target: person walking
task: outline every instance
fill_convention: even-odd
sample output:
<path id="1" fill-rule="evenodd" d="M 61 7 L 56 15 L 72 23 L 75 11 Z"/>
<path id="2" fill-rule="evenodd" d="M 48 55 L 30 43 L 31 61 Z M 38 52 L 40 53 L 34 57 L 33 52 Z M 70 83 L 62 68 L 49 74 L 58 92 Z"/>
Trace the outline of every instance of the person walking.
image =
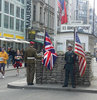
<path id="1" fill-rule="evenodd" d="M 72 84 L 72 88 L 76 88 L 75 83 L 74 70 L 74 66 L 76 58 L 76 56 L 74 52 L 73 53 L 73 48 L 71 44 L 68 45 L 68 50 L 65 54 L 65 62 L 66 60 L 65 69 L 65 79 L 63 87 L 68 87 L 69 73 L 70 75 Z"/>
<path id="2" fill-rule="evenodd" d="M 2 50 L 0 53 L 0 71 L 2 74 L 2 78 L 4 78 L 5 72 L 5 65 L 7 64 L 8 56 L 8 55 L 4 49 L 3 47 Z"/>
<path id="3" fill-rule="evenodd" d="M 9 66 L 10 63 L 11 65 L 12 57 L 12 51 L 10 47 L 8 47 L 8 51 L 7 51 L 9 58 L 7 61 L 7 69 Z"/>
<path id="4" fill-rule="evenodd" d="M 20 53 L 22 57 L 22 63 L 24 60 L 24 49 L 22 49 L 21 48 Z"/>
<path id="5" fill-rule="evenodd" d="M 16 52 L 13 48 L 12 51 L 12 65 L 16 64 L 15 63 L 15 58 Z"/>
<path id="6" fill-rule="evenodd" d="M 19 67 L 22 67 L 22 62 L 21 64 L 22 57 L 19 50 L 17 50 L 15 57 L 15 61 L 14 68 L 17 68 L 17 72 L 16 76 L 20 75 L 19 74 Z"/>
<path id="7" fill-rule="evenodd" d="M 39 57 L 38 57 L 36 51 L 33 47 L 34 46 L 34 42 L 31 41 L 30 43 L 30 47 L 29 47 L 25 50 L 25 54 L 24 59 L 26 67 L 27 73 L 27 84 L 30 85 L 35 85 L 33 83 L 35 70 L 35 59 L 37 58 L 41 58 Z"/>
<path id="8" fill-rule="evenodd" d="M 1 53 L 2 49 L 0 46 L 0 51 Z"/>

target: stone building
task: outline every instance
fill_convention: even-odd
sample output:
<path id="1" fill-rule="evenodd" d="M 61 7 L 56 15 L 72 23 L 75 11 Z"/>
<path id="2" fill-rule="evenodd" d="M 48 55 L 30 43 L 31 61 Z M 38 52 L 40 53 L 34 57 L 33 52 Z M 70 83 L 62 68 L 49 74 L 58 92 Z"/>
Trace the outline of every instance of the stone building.
<path id="1" fill-rule="evenodd" d="M 54 7 L 55 1 L 53 0 L 32 0 L 32 29 L 36 31 L 36 34 L 38 30 L 38 32 L 41 31 L 39 32 L 44 32 L 43 28 L 47 28 L 45 29 L 49 30 L 49 33 L 53 33 L 54 31 Z"/>
<path id="2" fill-rule="evenodd" d="M 28 27 L 28 39 L 29 41 L 32 40 L 35 42 L 36 42 L 36 48 L 39 49 L 41 48 L 39 47 L 42 47 L 41 43 L 43 43 L 44 39 L 43 34 L 44 36 L 44 27 L 49 34 L 55 33 L 54 32 L 54 18 L 55 14 L 54 16 L 55 8 L 55 0 L 31 0 L 31 13 L 30 11 L 31 15 L 31 19 L 30 22 L 31 22 L 29 26 L 31 28 L 29 29 Z M 26 0 L 29 1 L 30 3 L 30 0 Z"/>

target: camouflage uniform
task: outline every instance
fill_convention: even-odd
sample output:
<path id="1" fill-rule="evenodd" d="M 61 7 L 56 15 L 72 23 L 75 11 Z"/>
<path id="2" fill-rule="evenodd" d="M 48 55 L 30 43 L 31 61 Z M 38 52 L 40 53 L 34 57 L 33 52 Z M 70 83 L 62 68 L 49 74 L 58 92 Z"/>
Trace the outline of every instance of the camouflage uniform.
<path id="1" fill-rule="evenodd" d="M 25 56 L 24 57 L 26 65 L 27 71 L 27 84 L 29 85 L 33 85 L 34 76 L 35 70 L 35 59 L 38 58 L 37 55 L 36 51 L 33 47 L 29 47 L 25 52 Z"/>

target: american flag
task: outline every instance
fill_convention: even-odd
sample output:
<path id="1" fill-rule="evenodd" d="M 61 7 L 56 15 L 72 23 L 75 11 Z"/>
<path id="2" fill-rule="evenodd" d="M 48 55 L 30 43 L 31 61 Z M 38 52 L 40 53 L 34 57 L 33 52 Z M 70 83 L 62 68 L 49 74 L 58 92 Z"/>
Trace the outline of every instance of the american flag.
<path id="1" fill-rule="evenodd" d="M 80 76 L 82 77 L 84 75 L 86 68 L 86 60 L 85 53 L 82 46 L 79 38 L 77 32 L 75 34 L 75 52 L 78 56 L 79 60 L 79 68 Z"/>
<path id="2" fill-rule="evenodd" d="M 56 60 L 57 54 L 55 53 L 55 49 L 54 48 L 50 38 L 48 34 L 46 33 L 45 32 L 45 36 L 44 47 L 44 52 L 43 65 L 49 69 L 52 70 L 53 67 Z"/>
<path id="3" fill-rule="evenodd" d="M 66 4 L 65 0 L 57 0 L 57 4 L 60 10 L 60 16 L 61 24 L 67 23 L 68 21 L 67 17 Z"/>

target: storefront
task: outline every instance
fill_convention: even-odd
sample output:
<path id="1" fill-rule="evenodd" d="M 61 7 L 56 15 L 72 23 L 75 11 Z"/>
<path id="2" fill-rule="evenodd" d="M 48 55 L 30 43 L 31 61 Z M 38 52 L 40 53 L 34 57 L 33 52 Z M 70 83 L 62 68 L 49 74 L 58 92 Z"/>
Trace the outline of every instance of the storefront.
<path id="1" fill-rule="evenodd" d="M 21 49 L 19 50 L 24 49 L 26 48 L 26 46 L 30 43 L 27 41 L 25 41 L 23 36 L 16 35 L 16 36 L 12 34 L 10 34 L 4 33 L 2 38 L 2 34 L 0 34 L 0 46 L 5 48 L 6 51 L 8 48 L 9 47 L 13 48 L 14 50 Z"/>

